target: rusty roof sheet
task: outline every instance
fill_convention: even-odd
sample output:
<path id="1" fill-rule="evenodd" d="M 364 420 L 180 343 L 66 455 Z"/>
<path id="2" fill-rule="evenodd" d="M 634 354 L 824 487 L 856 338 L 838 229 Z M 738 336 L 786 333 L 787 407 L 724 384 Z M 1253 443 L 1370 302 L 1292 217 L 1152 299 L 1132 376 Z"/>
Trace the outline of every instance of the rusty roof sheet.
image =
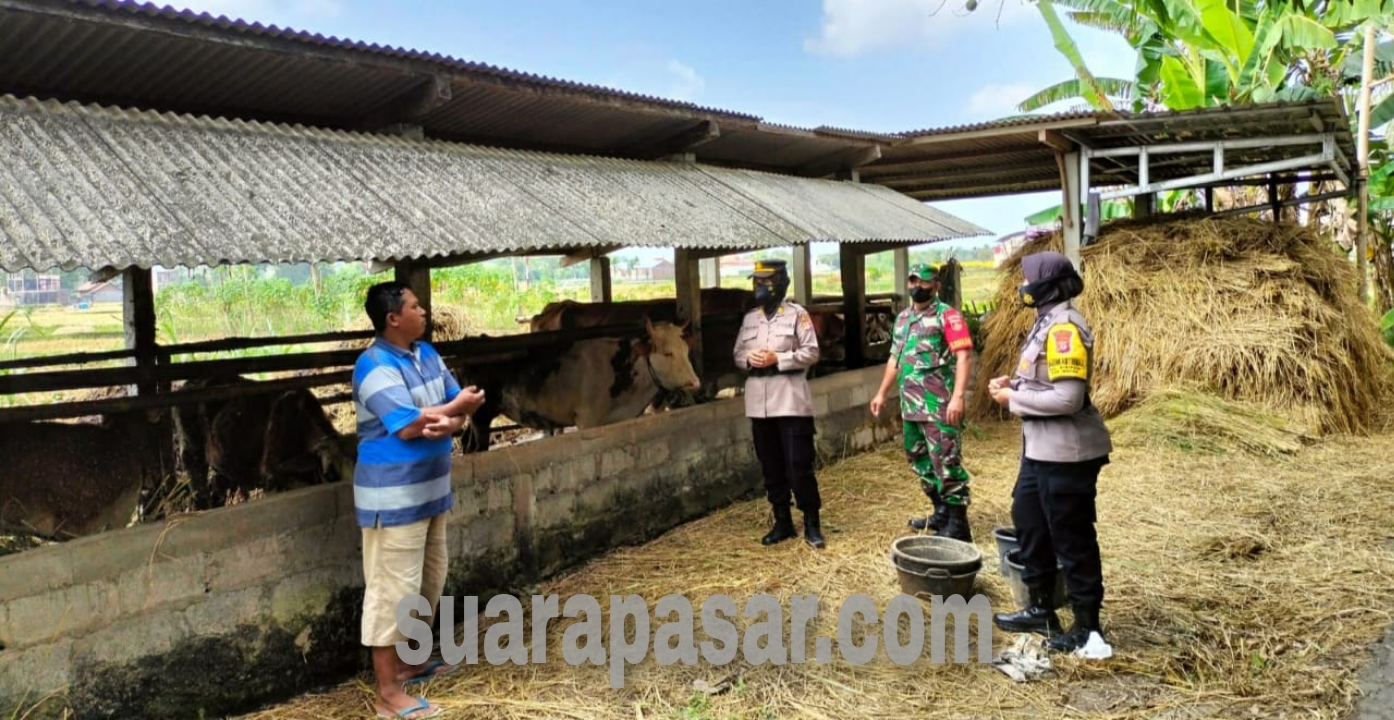
<path id="1" fill-rule="evenodd" d="M 1053 131 L 1058 138 L 1096 149 L 1245 138 L 1285 136 L 1316 136 L 1320 132 L 1334 132 L 1344 172 L 1353 177 L 1354 140 L 1343 106 L 1335 98 L 1302 101 L 1201 108 L 1187 111 L 1121 112 L 1068 112 L 905 133 L 899 141 L 883 146 L 882 157 L 858 169 L 863 181 L 886 185 L 921 200 L 941 200 L 1055 190 L 1062 186 L 1054 150 L 1040 140 L 1041 131 Z M 1202 175 L 1212 170 L 1213 156 L 1208 151 L 1152 157 L 1148 176 L 1153 181 Z M 1093 158 L 1090 164 L 1091 187 L 1137 183 L 1135 158 Z M 1303 156 L 1312 152 L 1311 148 L 1285 146 L 1226 151 L 1226 163 L 1232 167 Z"/>
<path id="2" fill-rule="evenodd" d="M 541 153 L 292 126 L 117 109 L 6 96 L 0 99 L 0 269 L 192 266 L 224 263 L 377 260 L 523 252 L 612 245 L 744 250 L 821 241 L 885 241 L 915 243 L 988 234 L 985 230 L 885 188 L 698 165 Z"/>
<path id="3" fill-rule="evenodd" d="M 832 155 L 875 145 L 877 138 L 770 125 L 751 115 L 517 71 L 432 53 L 366 43 L 123 0 L 0 0 L 0 93 L 59 100 L 349 130 L 378 131 L 398 124 L 419 125 L 429 138 L 520 149 L 650 159 L 691 149 L 701 162 L 814 176 Z M 681 145 L 686 133 L 702 120 L 717 123 L 720 133 L 692 149 Z"/>

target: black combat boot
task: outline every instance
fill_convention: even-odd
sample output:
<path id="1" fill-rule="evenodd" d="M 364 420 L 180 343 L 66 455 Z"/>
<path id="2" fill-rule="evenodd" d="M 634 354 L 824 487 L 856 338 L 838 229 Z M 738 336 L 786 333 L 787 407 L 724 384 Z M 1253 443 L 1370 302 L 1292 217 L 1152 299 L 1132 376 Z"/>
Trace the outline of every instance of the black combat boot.
<path id="1" fill-rule="evenodd" d="M 993 622 L 1000 629 L 1007 632 L 1021 633 L 1032 632 L 1051 638 L 1060 634 L 1063 630 L 1054 609 L 1053 594 L 1050 590 L 1038 588 L 1029 588 L 1030 603 L 1026 609 L 1011 613 L 998 613 L 994 615 Z M 1053 578 L 1047 587 L 1053 589 L 1054 582 Z"/>
<path id="2" fill-rule="evenodd" d="M 1072 627 L 1068 632 L 1052 638 L 1047 641 L 1047 647 L 1050 652 L 1060 652 L 1065 653 L 1072 652 L 1086 644 L 1091 632 L 1098 632 L 1102 638 L 1103 634 L 1099 619 L 1099 610 L 1095 608 L 1074 607 L 1074 622 Z"/>
<path id="3" fill-rule="evenodd" d="M 789 505 L 778 506 L 773 509 L 774 519 L 774 524 L 771 530 L 761 539 L 762 545 L 772 545 L 787 539 L 796 537 L 797 533 L 793 523 L 791 511 Z"/>
<path id="4" fill-rule="evenodd" d="M 913 530 L 922 531 L 926 529 L 937 531 L 944 527 L 947 520 L 946 515 L 947 506 L 943 501 L 933 484 L 920 482 L 925 493 L 931 500 L 934 511 L 932 515 L 924 518 L 913 518 L 909 521 L 909 525 Z"/>
<path id="5" fill-rule="evenodd" d="M 804 537 L 807 543 L 816 548 L 820 549 L 825 547 L 825 542 L 821 532 L 818 510 L 808 511 L 803 513 L 804 530 Z"/>
<path id="6" fill-rule="evenodd" d="M 951 505 L 946 503 L 944 507 L 946 519 L 943 526 L 937 532 L 938 536 L 959 540 L 972 543 L 971 528 L 968 521 L 966 505 Z"/>

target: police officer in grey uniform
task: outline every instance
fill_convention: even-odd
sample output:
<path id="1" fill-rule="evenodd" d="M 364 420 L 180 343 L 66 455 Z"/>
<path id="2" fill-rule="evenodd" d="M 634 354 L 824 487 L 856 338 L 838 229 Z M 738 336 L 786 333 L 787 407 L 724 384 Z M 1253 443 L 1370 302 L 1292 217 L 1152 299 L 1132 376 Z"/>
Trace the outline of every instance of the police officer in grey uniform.
<path id="1" fill-rule="evenodd" d="M 751 419 L 754 448 L 762 469 L 768 499 L 776 519 L 771 530 L 760 541 L 767 546 L 797 536 L 790 507 L 791 494 L 803 516 L 805 540 L 815 548 L 824 548 L 819 519 L 821 501 L 814 469 L 814 408 L 806 370 L 819 361 L 819 346 L 808 310 L 785 298 L 790 282 L 784 260 L 758 260 L 751 276 L 758 306 L 745 314 L 733 352 L 737 367 L 748 372 L 744 390 L 746 415 Z"/>
<path id="2" fill-rule="evenodd" d="M 1067 257 L 1058 253 L 1044 252 L 1026 256 L 1022 262 L 1024 282 L 1019 290 L 1023 303 L 1037 310 L 1037 320 L 1025 341 L 1014 376 L 991 379 L 989 389 L 993 399 L 1022 420 L 1024 448 L 1011 511 L 1019 539 L 1023 581 L 1029 590 L 1029 606 L 1016 612 L 995 614 L 994 623 L 1004 631 L 1045 634 L 1050 651 L 1069 652 L 1086 644 L 1092 631 L 1104 638 L 1099 618 L 1104 594 L 1100 554 L 1094 524 L 1097 477 L 1113 451 L 1109 432 L 1089 398 L 1094 340 L 1089 324 L 1071 301 L 1083 291 L 1083 280 Z M 1064 574 L 1075 625 L 1064 634 L 1053 605 L 1057 557 Z"/>

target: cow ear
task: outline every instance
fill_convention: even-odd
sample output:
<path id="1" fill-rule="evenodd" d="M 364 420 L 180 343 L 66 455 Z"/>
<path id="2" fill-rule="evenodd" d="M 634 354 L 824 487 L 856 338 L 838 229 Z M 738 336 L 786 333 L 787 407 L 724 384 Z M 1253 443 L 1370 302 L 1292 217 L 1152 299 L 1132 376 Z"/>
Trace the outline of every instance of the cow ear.
<path id="1" fill-rule="evenodd" d="M 646 357 L 651 353 L 652 349 L 650 343 L 644 339 L 637 339 L 633 346 L 636 357 Z"/>

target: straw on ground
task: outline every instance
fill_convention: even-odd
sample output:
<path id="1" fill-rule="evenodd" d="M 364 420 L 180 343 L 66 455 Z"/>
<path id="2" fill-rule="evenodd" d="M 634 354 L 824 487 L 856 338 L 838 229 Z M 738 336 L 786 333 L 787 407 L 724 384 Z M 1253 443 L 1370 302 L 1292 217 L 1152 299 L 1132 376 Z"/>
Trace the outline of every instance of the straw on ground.
<path id="1" fill-rule="evenodd" d="M 881 654 L 868 666 L 834 663 L 751 667 L 741 663 L 659 666 L 652 657 L 627 670 L 624 689 L 611 690 L 606 667 L 571 667 L 559 659 L 565 617 L 550 623 L 547 665 L 495 666 L 482 663 L 423 688 L 453 718 L 635 718 L 1064 717 L 1097 718 L 1343 716 L 1357 693 L 1356 671 L 1394 613 L 1394 563 L 1386 510 L 1394 500 L 1394 479 L 1383 469 L 1394 446 L 1394 432 L 1370 438 L 1327 439 L 1296 456 L 1185 452 L 1171 445 L 1120 449 L 1101 477 L 1099 504 L 1107 593 L 1104 621 L 1117 656 L 1103 664 L 1058 658 L 1055 679 L 1018 685 L 989 666 L 928 663 L 897 667 Z M 681 593 L 696 605 L 713 593 L 729 594 L 740 605 L 758 593 L 771 593 L 786 603 L 792 594 L 819 594 L 820 616 L 810 634 L 835 636 L 835 609 L 849 594 L 868 593 L 880 608 L 899 590 L 886 556 L 892 541 L 905 533 L 907 516 L 925 505 L 896 447 L 890 445 L 821 471 L 829 547 L 819 552 L 793 542 L 768 549 L 758 544 L 767 515 L 763 500 L 740 503 L 674 530 L 645 546 L 620 550 L 533 590 L 562 597 L 589 593 L 608 607 L 607 595 L 637 593 L 653 608 L 664 594 Z M 978 545 L 988 559 L 976 585 L 1000 608 L 1010 607 L 1010 589 L 997 572 L 991 529 L 1010 524 L 1010 499 L 1020 441 L 1015 423 L 991 423 L 968 435 L 965 461 L 974 478 L 971 516 Z M 248 720 L 347 719 L 372 715 L 366 675 L 352 683 L 248 716 Z M 714 685 L 729 677 L 732 689 L 712 697 L 693 689 L 697 679 Z M 1014 638 L 995 631 L 993 644 L 1000 650 Z"/>

